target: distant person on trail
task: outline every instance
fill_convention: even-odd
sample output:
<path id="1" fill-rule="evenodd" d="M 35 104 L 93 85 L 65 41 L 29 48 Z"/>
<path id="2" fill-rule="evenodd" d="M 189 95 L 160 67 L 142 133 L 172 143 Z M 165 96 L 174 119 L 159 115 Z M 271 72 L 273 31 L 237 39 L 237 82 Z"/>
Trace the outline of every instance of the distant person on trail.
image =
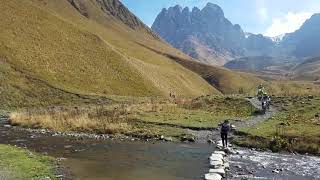
<path id="1" fill-rule="evenodd" d="M 266 92 L 264 87 L 261 83 L 258 87 L 258 96 L 257 94 L 259 101 L 261 101 L 263 97 Z"/>
<path id="2" fill-rule="evenodd" d="M 230 124 L 228 120 L 225 120 L 224 123 L 221 124 L 221 131 L 220 129 L 221 135 L 223 146 L 225 148 L 229 147 L 228 146 L 228 134 L 231 129 L 231 128 Z"/>

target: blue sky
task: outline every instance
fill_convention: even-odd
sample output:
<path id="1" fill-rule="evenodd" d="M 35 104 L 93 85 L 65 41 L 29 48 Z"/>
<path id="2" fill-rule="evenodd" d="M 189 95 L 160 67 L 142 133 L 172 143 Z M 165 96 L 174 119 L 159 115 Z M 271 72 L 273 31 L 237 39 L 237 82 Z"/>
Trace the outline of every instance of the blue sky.
<path id="1" fill-rule="evenodd" d="M 155 18 L 162 9 L 178 4 L 184 7 L 187 6 L 191 8 L 196 7 L 202 8 L 209 2 L 217 4 L 224 10 L 226 16 L 232 23 L 241 25 L 245 32 L 259 33 L 270 36 L 276 36 L 285 33 L 292 32 L 300 27 L 305 20 L 315 13 L 320 13 L 320 0 L 121 0 L 124 4 L 146 24 L 151 26 Z"/>

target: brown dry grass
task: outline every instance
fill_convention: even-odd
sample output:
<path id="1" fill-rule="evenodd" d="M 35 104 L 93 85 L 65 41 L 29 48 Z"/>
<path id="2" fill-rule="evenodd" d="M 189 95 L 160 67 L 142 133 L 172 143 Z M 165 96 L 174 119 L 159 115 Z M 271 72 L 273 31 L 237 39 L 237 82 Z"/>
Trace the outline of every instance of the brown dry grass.
<path id="1" fill-rule="evenodd" d="M 61 109 L 57 109 L 53 108 L 54 109 L 33 110 L 29 110 L 18 112 L 11 113 L 10 118 L 11 123 L 23 126 L 35 128 L 42 128 L 55 130 L 60 131 L 69 131 L 90 132 L 99 133 L 114 134 L 127 132 L 132 128 L 120 114 L 116 111 L 103 110 L 102 108 L 92 109 L 66 108 Z"/>

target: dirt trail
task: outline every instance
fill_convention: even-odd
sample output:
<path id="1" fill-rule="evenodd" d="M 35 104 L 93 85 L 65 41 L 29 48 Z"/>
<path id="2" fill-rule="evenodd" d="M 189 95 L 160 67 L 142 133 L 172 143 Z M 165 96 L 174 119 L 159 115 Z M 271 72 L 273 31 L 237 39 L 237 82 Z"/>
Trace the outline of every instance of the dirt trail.
<path id="1" fill-rule="evenodd" d="M 239 120 L 235 122 L 232 123 L 237 129 L 245 127 L 250 127 L 258 124 L 268 119 L 273 116 L 278 112 L 277 109 L 272 106 L 271 106 L 269 110 L 264 114 L 259 114 L 255 115 L 249 119 L 245 120 Z M 196 141 L 202 143 L 207 142 L 211 140 L 213 141 L 217 141 L 220 139 L 220 135 L 219 128 L 214 129 L 216 130 L 194 130 L 188 129 L 188 132 L 196 137 Z M 255 108 L 260 109 L 261 109 L 261 102 L 256 98 L 249 98 L 247 99 Z"/>

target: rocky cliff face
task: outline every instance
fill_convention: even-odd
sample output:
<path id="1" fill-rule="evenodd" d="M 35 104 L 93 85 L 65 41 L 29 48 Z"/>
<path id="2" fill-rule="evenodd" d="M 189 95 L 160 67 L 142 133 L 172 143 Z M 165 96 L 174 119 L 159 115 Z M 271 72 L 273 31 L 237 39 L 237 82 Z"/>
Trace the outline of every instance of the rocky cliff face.
<path id="1" fill-rule="evenodd" d="M 132 13 L 118 0 L 95 0 L 97 5 L 98 5 L 100 10 L 104 13 L 106 17 L 112 17 L 117 19 L 133 29 L 142 29 L 153 35 L 156 39 L 157 38 L 159 37 L 148 27 Z M 88 18 L 92 17 L 90 16 L 95 16 L 95 12 L 90 11 L 90 5 L 86 4 L 90 2 L 83 0 L 68 0 L 71 5 L 76 9 L 84 16 Z"/>
<path id="2" fill-rule="evenodd" d="M 303 57 L 316 57 L 320 56 L 320 14 L 314 14 L 313 16 L 304 23 L 300 29 L 293 33 L 287 34 L 284 38 L 282 42 L 281 41 L 282 48 L 288 49 L 292 55 L 293 55 L 300 58 Z"/>
<path id="3" fill-rule="evenodd" d="M 272 38 L 261 35 L 257 35 L 249 33 L 244 33 L 240 26 L 232 24 L 229 20 L 225 18 L 223 10 L 217 5 L 209 3 L 201 10 L 195 7 L 191 11 L 187 8 L 182 9 L 179 5 L 168 9 L 163 9 L 154 22 L 152 29 L 164 39 L 175 47 L 183 51 L 199 61 L 209 64 L 222 65 L 233 59 L 244 57 L 253 57 L 270 56 L 280 58 L 295 57 L 300 58 L 320 56 L 320 14 L 315 14 L 308 20 L 304 24 L 300 29 L 293 33 L 287 34 L 281 39 L 277 38 L 276 41 Z"/>
<path id="4" fill-rule="evenodd" d="M 244 47 L 245 43 L 245 34 L 239 25 L 233 25 L 229 20 L 225 18 L 223 10 L 218 6 L 209 2 L 202 10 L 194 8 L 190 11 L 188 7 L 183 9 L 179 6 L 172 7 L 168 9 L 163 9 L 156 19 L 152 27 L 152 29 L 156 32 L 168 42 L 173 45 L 173 46 L 182 50 L 189 55 L 203 62 L 211 64 L 224 64 L 226 60 L 235 57 L 244 55 L 245 51 Z"/>

